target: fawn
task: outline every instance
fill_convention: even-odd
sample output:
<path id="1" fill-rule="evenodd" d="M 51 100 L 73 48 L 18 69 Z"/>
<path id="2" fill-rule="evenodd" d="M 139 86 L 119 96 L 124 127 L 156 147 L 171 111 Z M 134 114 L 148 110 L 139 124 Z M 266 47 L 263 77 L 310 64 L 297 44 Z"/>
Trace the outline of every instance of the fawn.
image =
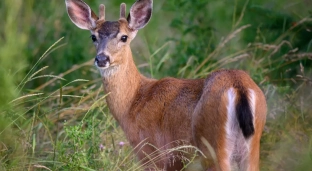
<path id="1" fill-rule="evenodd" d="M 151 167 L 146 166 L 146 170 L 219 170 L 226 171 L 235 169 L 252 171 L 259 170 L 259 158 L 260 140 L 266 119 L 266 100 L 261 90 L 245 72 L 240 70 L 221 70 L 213 72 L 204 79 L 187 79 L 165 78 L 158 80 L 148 78 L 140 74 L 133 60 L 130 43 L 136 35 L 138 30 L 144 27 L 151 19 L 153 0 L 138 0 L 132 5 L 128 17 L 126 17 L 126 7 L 123 2 L 120 7 L 120 19 L 116 21 L 105 21 L 105 5 L 100 5 L 98 17 L 83 0 L 65 0 L 68 14 L 73 23 L 81 29 L 89 30 L 97 52 L 94 63 L 101 73 L 104 89 L 107 94 L 106 101 L 111 113 L 120 125 L 124 132 L 130 144 L 135 148 L 137 156 L 143 163 L 151 162 L 152 155 L 157 156 Z M 181 145 L 180 141 L 184 144 L 197 147 L 200 151 L 192 164 L 185 166 L 185 156 L 176 150 L 164 155 L 159 155 L 165 150 Z M 141 141 L 146 141 L 149 145 L 140 145 Z M 213 151 L 208 147 L 212 147 Z"/>

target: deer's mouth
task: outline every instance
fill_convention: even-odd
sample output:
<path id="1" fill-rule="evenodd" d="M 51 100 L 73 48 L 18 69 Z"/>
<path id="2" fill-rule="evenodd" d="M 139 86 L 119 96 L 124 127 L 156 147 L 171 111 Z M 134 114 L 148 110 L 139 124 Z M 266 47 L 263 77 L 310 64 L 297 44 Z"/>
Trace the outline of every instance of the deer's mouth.
<path id="1" fill-rule="evenodd" d="M 110 66 L 110 62 L 102 62 L 100 63 L 96 61 L 95 60 L 94 65 L 99 69 L 105 69 L 109 67 Z"/>

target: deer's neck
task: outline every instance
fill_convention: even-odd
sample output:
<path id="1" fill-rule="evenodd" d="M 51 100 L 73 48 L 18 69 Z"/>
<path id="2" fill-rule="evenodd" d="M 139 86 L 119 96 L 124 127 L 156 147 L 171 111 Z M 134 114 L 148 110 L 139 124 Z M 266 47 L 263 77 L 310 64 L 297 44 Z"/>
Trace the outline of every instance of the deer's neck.
<path id="1" fill-rule="evenodd" d="M 105 93 L 108 93 L 106 100 L 108 106 L 112 114 L 116 120 L 120 123 L 122 127 L 127 123 L 122 123 L 128 121 L 128 114 L 134 100 L 140 88 L 140 86 L 144 84 L 144 82 L 149 81 L 149 79 L 140 74 L 133 61 L 131 51 L 128 57 L 126 57 L 128 60 L 126 65 L 122 66 L 117 66 L 113 72 L 109 75 L 103 77 L 103 84 Z"/>

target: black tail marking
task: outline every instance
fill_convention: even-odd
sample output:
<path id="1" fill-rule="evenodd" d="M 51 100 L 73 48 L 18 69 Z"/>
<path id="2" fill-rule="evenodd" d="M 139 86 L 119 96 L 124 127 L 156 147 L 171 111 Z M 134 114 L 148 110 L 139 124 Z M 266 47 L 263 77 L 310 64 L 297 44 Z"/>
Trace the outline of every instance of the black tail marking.
<path id="1" fill-rule="evenodd" d="M 243 134 L 246 139 L 255 133 L 253 122 L 253 117 L 251 109 L 246 92 L 247 91 L 239 91 L 239 93 L 240 97 L 236 106 L 236 113 L 240 128 L 241 128 Z"/>

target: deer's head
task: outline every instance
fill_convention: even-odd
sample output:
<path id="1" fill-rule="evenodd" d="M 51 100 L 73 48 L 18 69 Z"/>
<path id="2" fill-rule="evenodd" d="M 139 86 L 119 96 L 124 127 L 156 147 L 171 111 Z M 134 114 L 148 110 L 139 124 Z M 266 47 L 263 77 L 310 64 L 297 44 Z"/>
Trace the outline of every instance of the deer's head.
<path id="1" fill-rule="evenodd" d="M 101 71 L 101 73 L 112 68 L 127 64 L 128 61 L 133 59 L 126 59 L 133 57 L 128 53 L 131 53 L 130 47 L 130 43 L 136 35 L 137 31 L 145 26 L 148 22 L 151 17 L 152 9 L 152 0 L 137 0 L 132 6 L 129 14 L 126 19 L 126 6 L 123 2 L 120 7 L 120 17 L 118 21 L 105 21 L 105 5 L 100 5 L 99 11 L 99 16 L 96 15 L 86 3 L 81 0 L 65 0 L 68 14 L 73 23 L 81 29 L 90 30 L 92 39 L 96 47 L 97 53 L 95 60 L 95 64 Z"/>

